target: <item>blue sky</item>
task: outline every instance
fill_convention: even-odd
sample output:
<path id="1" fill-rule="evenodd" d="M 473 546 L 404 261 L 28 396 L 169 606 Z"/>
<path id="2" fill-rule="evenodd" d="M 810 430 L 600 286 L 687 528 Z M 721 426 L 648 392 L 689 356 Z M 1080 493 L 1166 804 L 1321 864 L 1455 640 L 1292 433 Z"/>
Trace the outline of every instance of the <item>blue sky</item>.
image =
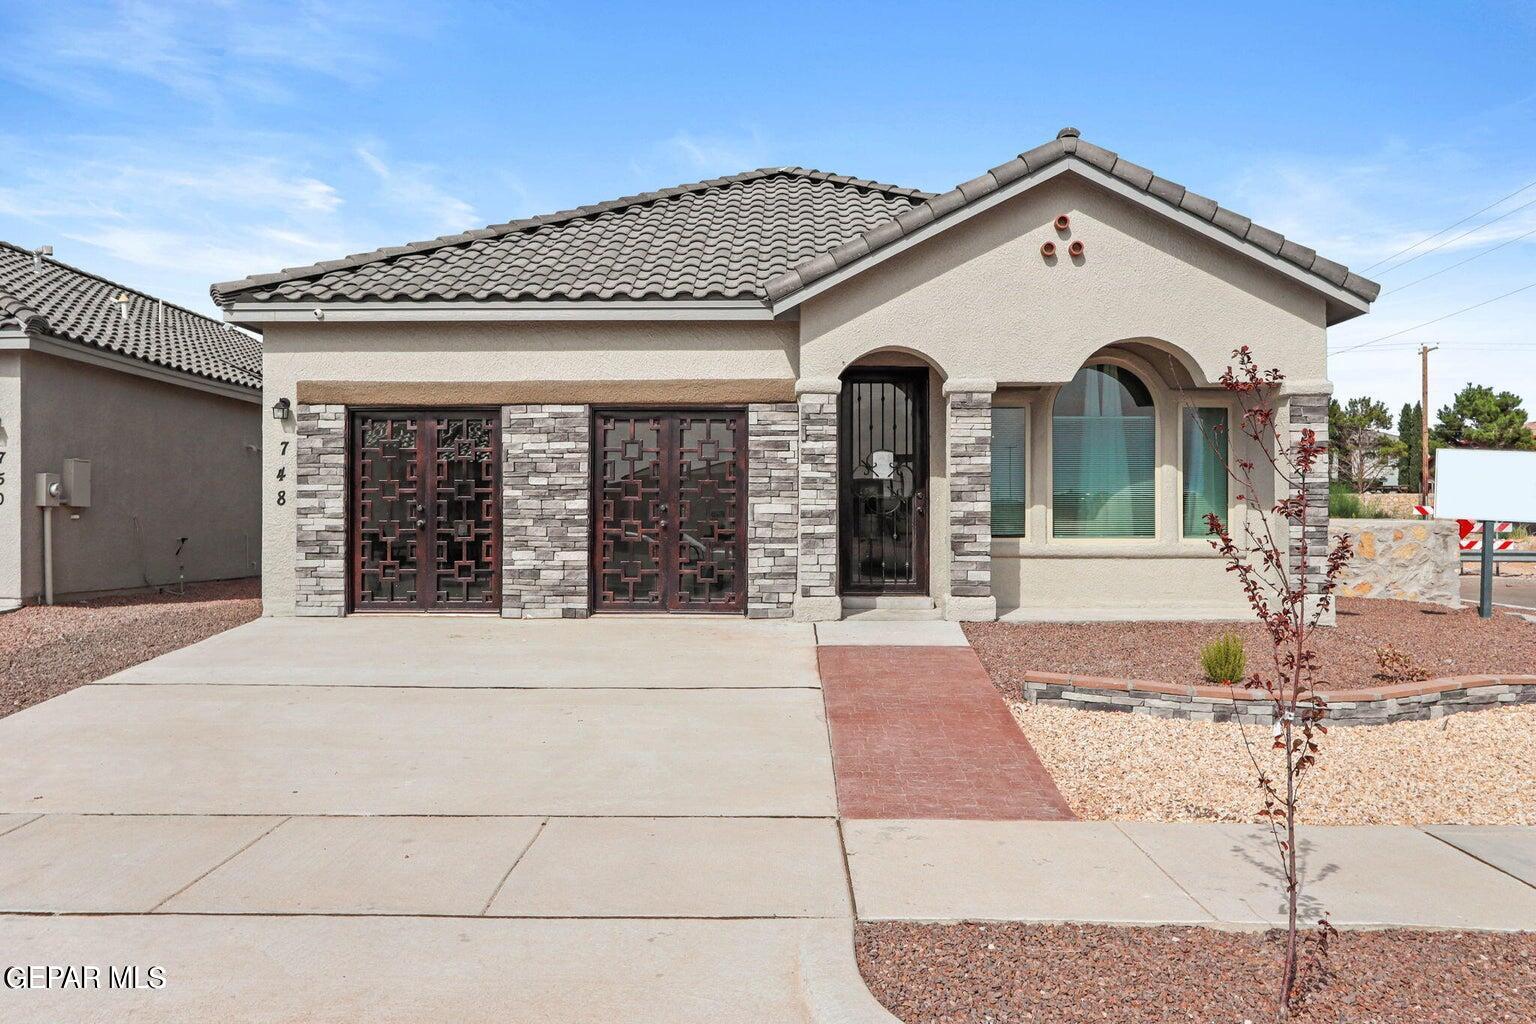
<path id="1" fill-rule="evenodd" d="M 674 4 L 299 2 L 0 2 L 0 33 L 11 56 L 0 64 L 0 237 L 24 245 L 54 244 L 59 257 L 209 313 L 208 283 L 759 166 L 795 164 L 940 190 L 1076 124 L 1087 137 L 1359 269 L 1370 265 L 1536 179 L 1536 4 L 988 4 Z M 1536 207 L 1533 187 L 1407 255 L 1450 241 L 1397 270 L 1391 261 L 1373 272 L 1389 290 L 1372 314 L 1333 331 L 1333 349 L 1362 344 L 1536 281 Z M 1416 343 L 1435 344 L 1432 406 L 1469 379 L 1514 389 L 1536 407 L 1536 287 L 1482 308 L 1333 359 L 1340 395 L 1371 393 L 1396 407 L 1418 395 Z"/>

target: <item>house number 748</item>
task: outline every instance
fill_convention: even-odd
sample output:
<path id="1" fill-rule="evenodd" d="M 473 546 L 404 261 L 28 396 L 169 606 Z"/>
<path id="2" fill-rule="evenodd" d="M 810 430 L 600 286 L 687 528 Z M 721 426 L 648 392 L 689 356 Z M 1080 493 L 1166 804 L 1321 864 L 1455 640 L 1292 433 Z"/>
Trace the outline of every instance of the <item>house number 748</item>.
<path id="1" fill-rule="evenodd" d="M 286 489 L 279 489 L 276 494 L 276 505 L 283 506 L 287 505 Z M 280 482 L 285 481 L 287 476 L 287 470 L 285 465 L 280 465 L 276 473 L 276 479 Z M 291 441 L 284 440 L 280 442 L 280 457 L 286 457 Z"/>

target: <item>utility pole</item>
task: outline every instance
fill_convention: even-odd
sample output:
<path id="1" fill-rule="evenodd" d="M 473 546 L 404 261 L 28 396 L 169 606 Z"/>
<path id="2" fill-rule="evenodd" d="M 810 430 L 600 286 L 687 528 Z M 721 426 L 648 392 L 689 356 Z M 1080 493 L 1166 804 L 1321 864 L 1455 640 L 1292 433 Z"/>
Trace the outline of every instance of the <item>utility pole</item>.
<path id="1" fill-rule="evenodd" d="M 1421 483 L 1421 505 L 1427 507 L 1429 503 L 1430 479 L 1429 418 L 1428 402 L 1429 388 L 1429 353 L 1438 349 L 1438 346 L 1420 345 L 1421 364 L 1421 426 L 1420 433 L 1421 453 L 1420 457 Z"/>

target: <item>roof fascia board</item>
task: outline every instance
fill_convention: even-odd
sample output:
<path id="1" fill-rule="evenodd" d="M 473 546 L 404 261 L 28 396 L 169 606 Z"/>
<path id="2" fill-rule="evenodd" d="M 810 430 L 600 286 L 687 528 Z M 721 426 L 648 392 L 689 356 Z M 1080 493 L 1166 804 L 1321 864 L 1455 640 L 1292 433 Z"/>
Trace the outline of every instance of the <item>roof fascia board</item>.
<path id="1" fill-rule="evenodd" d="M 225 321 L 238 324 L 313 322 L 348 323 L 486 321 L 645 321 L 668 320 L 717 321 L 769 321 L 775 319 L 774 313 L 758 300 L 737 301 L 633 301 L 620 304 L 590 302 L 528 303 L 504 302 L 427 302 L 423 303 L 361 302 L 355 303 L 235 302 L 224 311 Z"/>
<path id="2" fill-rule="evenodd" d="M 1321 294 L 1348 311 L 1347 315 L 1329 319 L 1331 323 L 1370 311 L 1369 303 L 1277 257 L 1250 245 L 1186 211 L 1168 205 L 1105 172 L 1072 154 L 923 226 L 919 230 L 854 261 L 771 305 L 775 314 L 786 312 L 851 278 L 1042 183 L 1066 173 L 1073 173 L 1146 209 L 1170 219 L 1246 257 L 1255 260 Z"/>
<path id="3" fill-rule="evenodd" d="M 205 378 L 149 363 L 127 356 L 36 332 L 18 333 L 0 333 L 0 351 L 34 351 L 117 371 L 144 378 L 259 405 L 263 398 L 260 390 Z"/>

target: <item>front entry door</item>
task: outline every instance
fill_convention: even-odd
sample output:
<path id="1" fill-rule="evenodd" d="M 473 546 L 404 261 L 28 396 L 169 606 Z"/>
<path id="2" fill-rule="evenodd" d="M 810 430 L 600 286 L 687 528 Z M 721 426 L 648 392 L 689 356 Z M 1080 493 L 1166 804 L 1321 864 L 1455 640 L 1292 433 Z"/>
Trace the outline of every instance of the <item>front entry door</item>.
<path id="1" fill-rule="evenodd" d="M 594 528 L 592 568 L 594 610 L 740 613 L 745 608 L 747 434 L 745 414 L 739 410 L 601 410 L 594 413 Z"/>
<path id="2" fill-rule="evenodd" d="M 926 594 L 928 589 L 928 529 L 927 370 L 873 369 L 851 371 L 844 377 L 839 408 L 841 583 L 844 594 Z"/>
<path id="3" fill-rule="evenodd" d="M 349 571 L 353 611 L 494 611 L 500 609 L 500 425 L 497 411 L 403 410 L 353 413 L 351 428 L 351 518 Z"/>

